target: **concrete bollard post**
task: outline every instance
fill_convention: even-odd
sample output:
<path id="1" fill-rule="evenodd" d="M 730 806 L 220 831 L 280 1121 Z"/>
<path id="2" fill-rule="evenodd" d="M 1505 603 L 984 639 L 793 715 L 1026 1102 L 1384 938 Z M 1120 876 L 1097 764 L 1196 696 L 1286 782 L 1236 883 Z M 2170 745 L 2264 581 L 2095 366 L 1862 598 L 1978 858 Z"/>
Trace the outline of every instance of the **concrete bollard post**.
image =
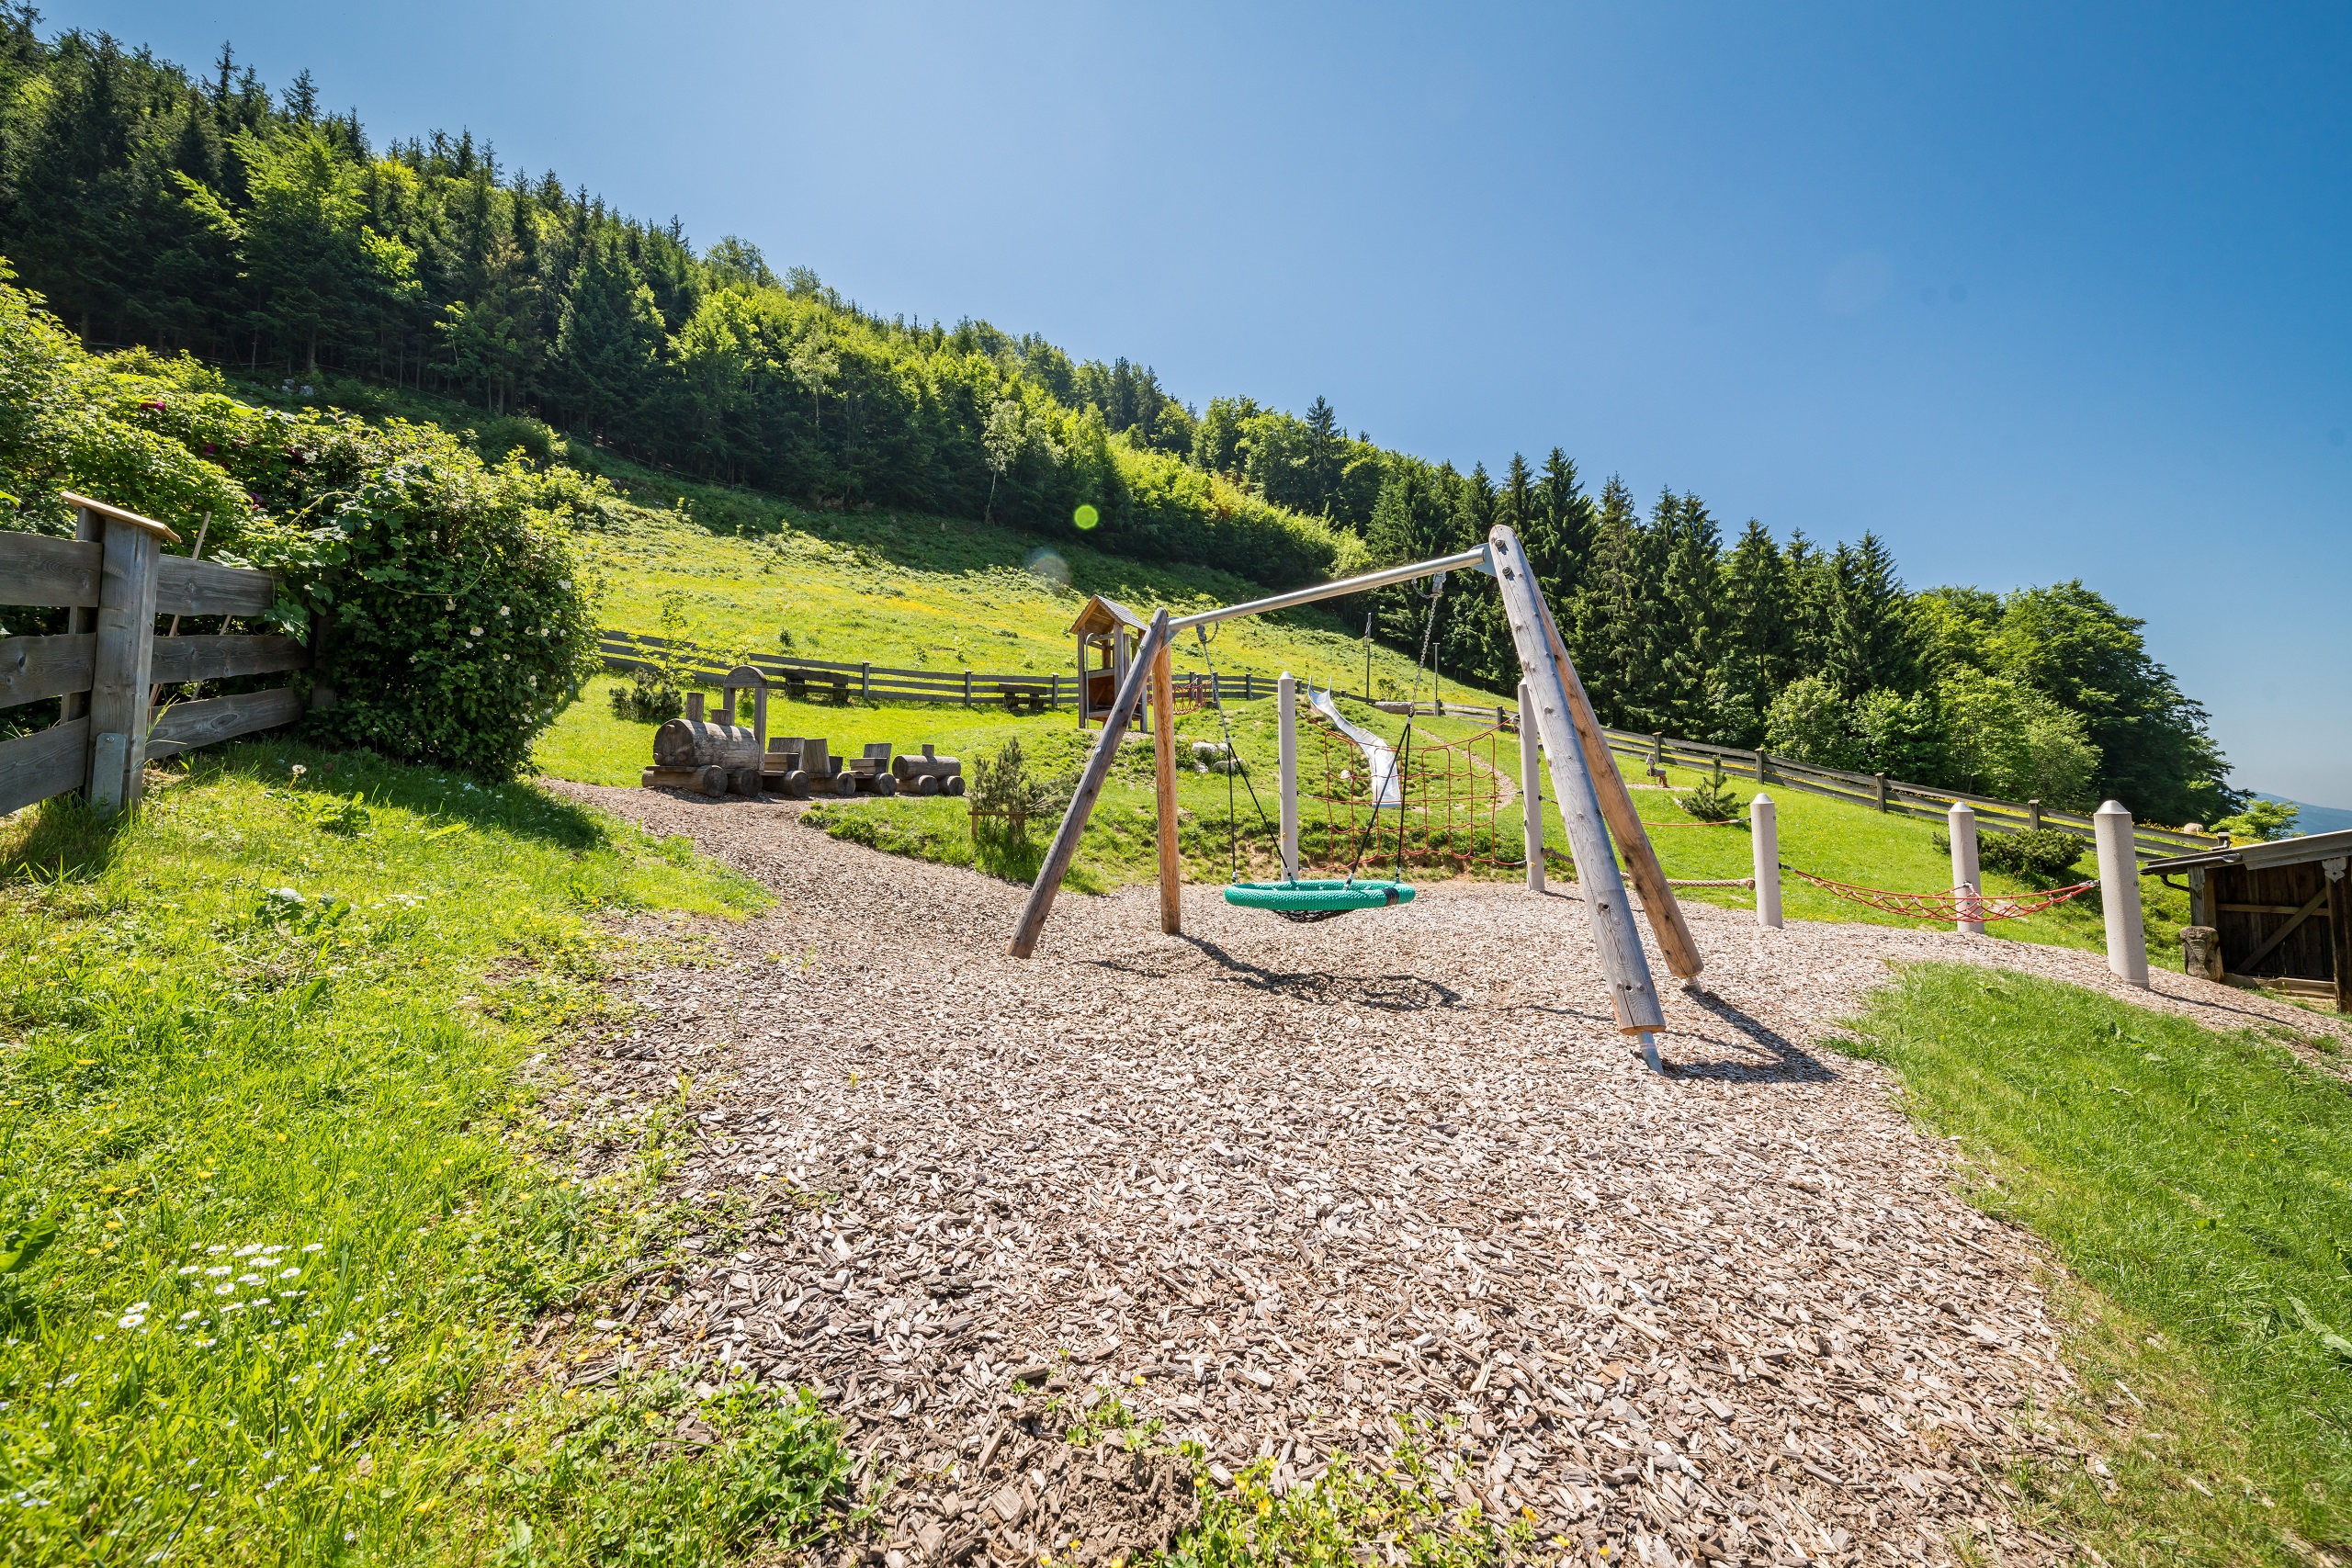
<path id="1" fill-rule="evenodd" d="M 2110 798 L 2093 816 L 2109 967 L 2118 976 L 2142 988 L 2150 986 L 2132 817 L 2120 803 Z"/>
<path id="2" fill-rule="evenodd" d="M 1533 721 L 1534 706 L 1528 684 L 1524 681 L 1519 685 L 1521 763 L 1521 789 L 1523 809 L 1527 888 L 1540 894 L 1545 890 L 1544 830 L 1542 789 L 1542 769 L 1538 727 Z"/>
<path id="3" fill-rule="evenodd" d="M 1982 894 L 1975 815 L 1966 801 L 1955 800 L 1947 814 L 1954 887 L 1962 895 L 1961 919 L 1956 921 L 1956 930 L 1963 934 L 1984 935 L 1984 921 L 1964 918 L 1972 912 L 1982 915 L 1981 905 L 1972 911 L 1968 901 Z"/>
<path id="4" fill-rule="evenodd" d="M 1277 680 L 1277 693 L 1281 852 L 1285 877 L 1295 881 L 1299 877 L 1300 829 L 1297 779 L 1298 762 L 1295 677 L 1285 670 Z"/>
<path id="5" fill-rule="evenodd" d="M 1777 808 L 1770 797 L 1759 791 L 1752 799 L 1749 807 L 1757 918 L 1761 927 L 1777 929 L 1783 925 L 1777 838 Z"/>

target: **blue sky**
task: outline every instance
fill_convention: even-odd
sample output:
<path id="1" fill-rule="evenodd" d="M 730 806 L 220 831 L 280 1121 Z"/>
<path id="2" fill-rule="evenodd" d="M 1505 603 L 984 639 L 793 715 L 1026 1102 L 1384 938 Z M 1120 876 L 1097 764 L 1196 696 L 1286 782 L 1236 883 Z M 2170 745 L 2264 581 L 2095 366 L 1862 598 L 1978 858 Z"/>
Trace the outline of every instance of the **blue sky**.
<path id="1" fill-rule="evenodd" d="M 48 25 L 100 28 L 198 66 L 227 39 L 276 85 L 307 65 L 332 107 L 356 107 L 377 140 L 460 127 L 646 218 L 679 217 L 696 244 L 737 232 L 876 309 L 1042 332 L 1079 355 L 1147 361 L 1189 402 L 1235 391 L 1300 410 L 1318 393 L 1378 441 L 1466 466 L 1563 446 L 1590 478 L 1697 491 L 1722 520 L 1833 539 L 1879 530 L 1915 587 L 1958 581 L 1993 588 L 2079 577 L 2149 623 L 2152 649 L 2209 707 L 2241 785 L 2352 807 L 2352 682 L 2343 640 L 2352 545 L 2352 7 L 1634 6 L 1587 7 L 787 6 L 157 4 L 105 0 L 51 7 Z"/>

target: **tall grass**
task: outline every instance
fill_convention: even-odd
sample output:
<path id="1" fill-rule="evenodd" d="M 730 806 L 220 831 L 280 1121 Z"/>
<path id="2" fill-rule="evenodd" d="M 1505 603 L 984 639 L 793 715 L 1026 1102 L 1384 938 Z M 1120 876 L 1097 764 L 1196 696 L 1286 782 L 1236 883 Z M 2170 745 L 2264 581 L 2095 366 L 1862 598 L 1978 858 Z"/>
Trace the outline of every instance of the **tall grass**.
<path id="1" fill-rule="evenodd" d="M 616 944 L 594 917 L 612 910 L 740 915 L 763 900 L 752 884 L 544 794 L 268 742 L 220 749 L 116 825 L 60 801 L 0 825 L 0 1264 L 18 1255 L 0 1292 L 0 1478 L 9 1562 L 475 1561 L 486 1531 L 538 1521 L 533 1561 L 575 1561 L 584 1547 L 577 1488 L 557 1506 L 508 1479 L 495 1519 L 450 1489 L 503 1444 L 545 1474 L 571 1412 L 492 1395 L 519 1323 L 579 1298 L 643 1243 L 660 1218 L 649 1201 L 671 1136 L 664 1113 L 611 1128 L 556 1127 L 540 1115 L 533 1062 L 554 1030 L 590 1012 Z M 610 1134 L 637 1150 L 616 1175 L 589 1179 L 572 1166 L 570 1138 Z M 830 1435 L 797 1417 L 786 1468 L 828 1474 Z"/>
<path id="2" fill-rule="evenodd" d="M 2111 1443 L 2114 1491 L 2085 1478 L 2084 1468 L 2038 1482 L 2044 1502 L 2100 1551 L 2127 1562 L 2233 1562 L 2297 1557 L 2287 1537 L 2315 1543 L 2352 1543 L 2352 1086 L 2290 1051 L 2278 1025 L 2222 1033 L 2076 987 L 1970 965 L 1909 966 L 1854 1020 L 1851 1049 L 1895 1068 L 1909 1109 L 1938 1132 L 1957 1137 L 1983 1169 L 1969 1193 L 1982 1208 L 2040 1234 L 2092 1293 L 2077 1313 L 2088 1348 L 2085 1418 Z"/>

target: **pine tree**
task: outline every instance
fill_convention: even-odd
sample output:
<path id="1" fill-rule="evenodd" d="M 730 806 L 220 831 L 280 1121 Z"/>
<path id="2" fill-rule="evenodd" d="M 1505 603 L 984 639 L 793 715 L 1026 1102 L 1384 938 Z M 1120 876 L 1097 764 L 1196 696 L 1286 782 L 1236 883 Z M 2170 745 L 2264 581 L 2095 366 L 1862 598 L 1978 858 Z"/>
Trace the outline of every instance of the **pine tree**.
<path id="1" fill-rule="evenodd" d="M 1593 526 L 1593 504 L 1581 490 L 1576 466 L 1557 446 L 1548 455 L 1530 501 L 1527 520 L 1521 530 L 1523 547 L 1537 583 L 1565 631 L 1590 547 Z"/>
<path id="2" fill-rule="evenodd" d="M 1317 395 L 1306 416 L 1306 479 L 1312 509 L 1329 516 L 1344 464 L 1345 435 L 1337 428 L 1335 412 L 1324 398 Z"/>
<path id="3" fill-rule="evenodd" d="M 1832 623 L 1837 587 L 1833 558 L 1820 551 L 1800 529 L 1794 531 L 1784 556 L 1791 613 L 1791 679 L 1826 675 L 1832 636 Z"/>
<path id="4" fill-rule="evenodd" d="M 1779 688 L 1792 678 L 1796 614 L 1791 592 L 1787 561 L 1761 523 L 1751 519 L 1725 562 L 1723 573 L 1723 646 L 1717 665 L 1721 731 L 1739 737 L 1722 743 L 1752 747 L 1760 740 L 1762 717 Z"/>
<path id="5" fill-rule="evenodd" d="M 1717 660 L 1721 614 L 1717 601 L 1721 550 L 1720 530 L 1697 496 L 1686 493 L 1679 498 L 1662 495 L 1653 526 L 1664 547 L 1665 567 L 1660 581 L 1663 657 L 1659 663 L 1655 699 L 1660 726 L 1680 736 L 1706 739 L 1721 728 L 1710 701 L 1710 678 Z"/>
<path id="6" fill-rule="evenodd" d="M 626 254 L 616 234 L 606 229 L 585 246 L 565 290 L 555 351 L 563 399 L 573 414 L 594 432 L 609 433 L 647 394 L 665 329 L 652 295 Z"/>
<path id="7" fill-rule="evenodd" d="M 1831 561 L 1835 581 L 1826 673 L 1833 684 L 1850 700 L 1882 688 L 1906 695 L 1920 689 L 1924 676 L 1917 633 L 1909 615 L 1908 598 L 1897 576 L 1892 555 L 1874 533 L 1866 532 L 1857 546 L 1841 546 Z"/>
<path id="8" fill-rule="evenodd" d="M 1614 474 L 1603 487 L 1596 511 L 1593 546 L 1577 599 L 1571 649 L 1600 720 L 1625 728 L 1649 728 L 1655 721 L 1652 684 L 1657 663 L 1657 630 L 1649 586 L 1650 555 L 1646 536 L 1631 492 Z"/>

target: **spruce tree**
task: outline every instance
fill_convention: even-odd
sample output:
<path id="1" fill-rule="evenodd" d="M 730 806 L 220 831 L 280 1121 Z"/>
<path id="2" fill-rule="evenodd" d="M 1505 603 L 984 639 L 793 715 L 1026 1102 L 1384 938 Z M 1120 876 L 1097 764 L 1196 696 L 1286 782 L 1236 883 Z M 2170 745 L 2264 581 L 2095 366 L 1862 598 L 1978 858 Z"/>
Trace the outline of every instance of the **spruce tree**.
<path id="1" fill-rule="evenodd" d="M 1850 700 L 1880 688 L 1906 695 L 1919 689 L 1924 678 L 1917 635 L 1909 613 L 1908 598 L 1897 575 L 1892 555 L 1874 533 L 1866 532 L 1858 545 L 1840 546 L 1832 561 L 1835 582 L 1826 672 L 1833 684 Z"/>
<path id="2" fill-rule="evenodd" d="M 1521 530 L 1523 547 L 1539 587 L 1566 630 L 1590 544 L 1593 527 L 1593 504 L 1581 490 L 1575 464 L 1555 446 L 1548 455 L 1532 497 L 1527 521 Z"/>
<path id="3" fill-rule="evenodd" d="M 609 229 L 586 244 L 565 292 L 555 349 L 564 399 L 574 416 L 598 434 L 609 433 L 650 391 L 656 357 L 665 332 L 652 294 Z"/>
<path id="4" fill-rule="evenodd" d="M 1655 527 L 1664 547 L 1664 570 L 1660 577 L 1662 658 L 1658 666 L 1656 703 L 1662 727 L 1684 737 L 1707 739 L 1720 728 L 1711 707 L 1709 680 L 1717 660 L 1721 614 L 1717 598 L 1721 551 L 1720 530 L 1697 496 L 1686 493 L 1679 498 L 1662 497 Z"/>
<path id="5" fill-rule="evenodd" d="M 1832 636 L 1832 623 L 1837 587 L 1833 558 L 1821 552 L 1800 529 L 1794 531 L 1784 556 L 1791 611 L 1791 679 L 1826 675 Z"/>
<path id="6" fill-rule="evenodd" d="M 1751 519 L 1724 564 L 1723 574 L 1723 643 L 1717 665 L 1721 730 L 1741 737 L 1723 743 L 1752 747 L 1760 739 L 1762 717 L 1779 688 L 1792 678 L 1797 616 L 1791 592 L 1787 562 L 1771 536 L 1758 521 Z"/>
<path id="7" fill-rule="evenodd" d="M 1648 541 L 1630 491 L 1613 474 L 1604 486 L 1596 510 L 1594 542 L 1577 599 L 1571 649 L 1601 722 L 1625 728 L 1646 728 L 1653 725 L 1652 680 L 1657 666 L 1657 631 L 1650 592 L 1645 581 L 1650 567 Z"/>

